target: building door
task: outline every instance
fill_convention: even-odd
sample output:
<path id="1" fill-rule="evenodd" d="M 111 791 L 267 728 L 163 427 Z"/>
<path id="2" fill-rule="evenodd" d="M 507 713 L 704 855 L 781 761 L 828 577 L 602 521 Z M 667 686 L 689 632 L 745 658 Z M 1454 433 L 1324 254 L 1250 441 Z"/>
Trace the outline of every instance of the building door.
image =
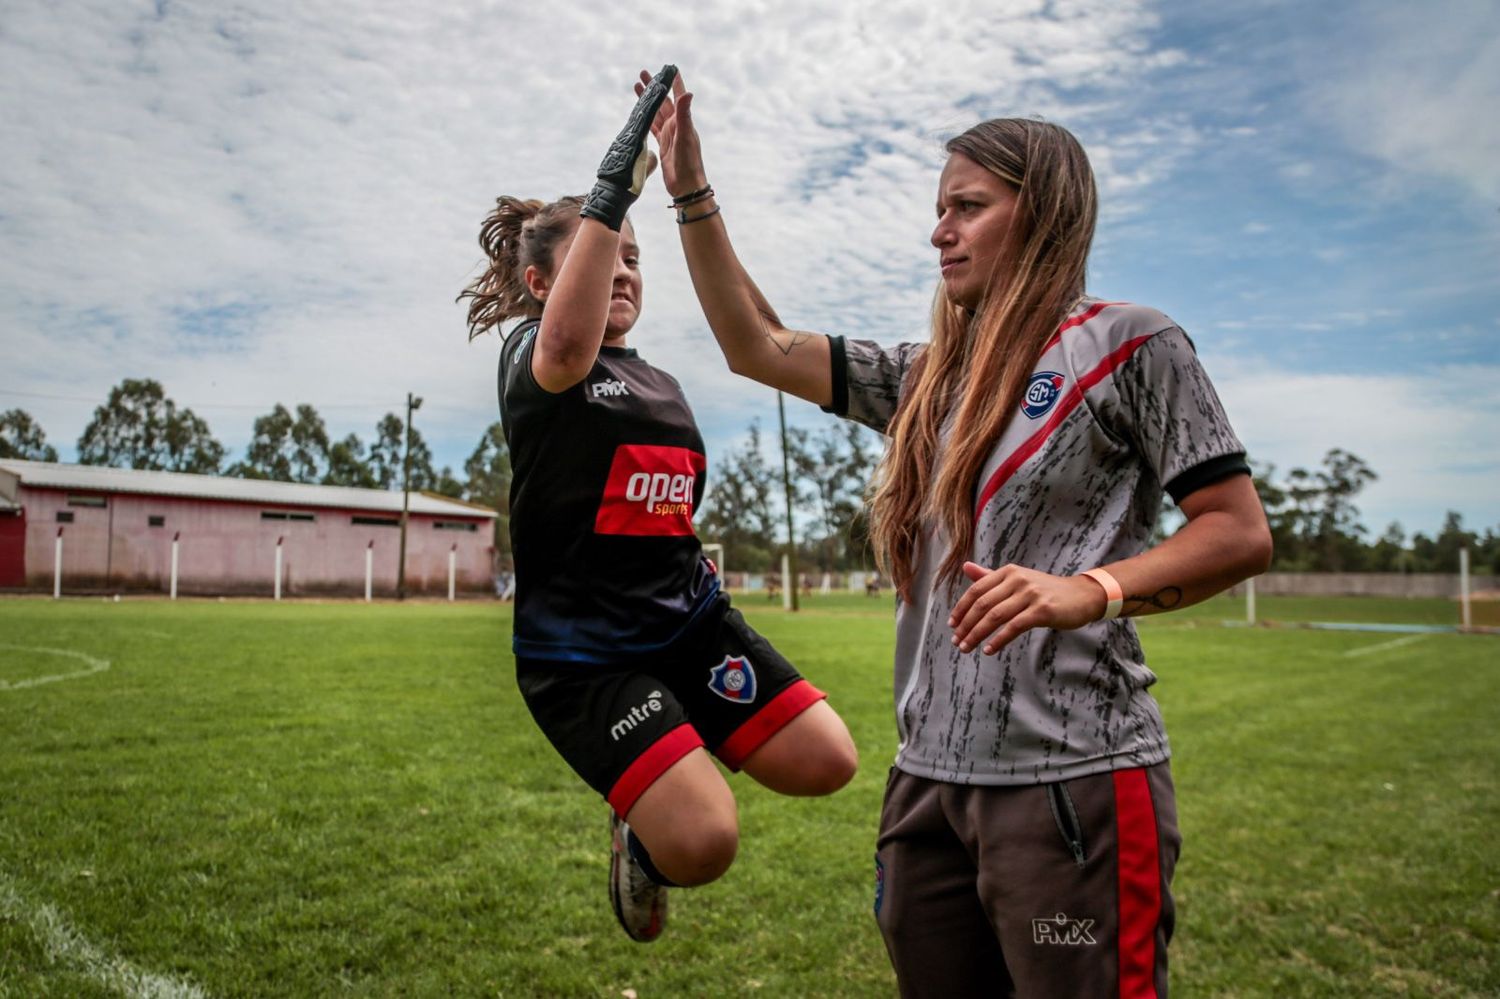
<path id="1" fill-rule="evenodd" d="M 24 509 L 13 511 L 0 511 L 0 588 L 19 588 L 25 585 L 25 569 L 26 523 Z"/>

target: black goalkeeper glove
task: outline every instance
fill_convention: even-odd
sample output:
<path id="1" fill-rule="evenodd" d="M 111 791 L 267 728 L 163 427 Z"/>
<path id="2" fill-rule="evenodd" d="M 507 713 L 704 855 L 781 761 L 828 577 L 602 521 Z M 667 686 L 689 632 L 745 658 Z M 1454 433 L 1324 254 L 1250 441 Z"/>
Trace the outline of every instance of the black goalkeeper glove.
<path id="1" fill-rule="evenodd" d="M 674 65 L 666 65 L 650 82 L 639 98 L 626 124 L 614 141 L 598 169 L 597 182 L 580 210 L 582 216 L 596 219 L 614 231 L 620 231 L 628 210 L 638 197 L 650 172 L 651 156 L 645 143 L 655 116 L 668 94 L 678 71 Z"/>

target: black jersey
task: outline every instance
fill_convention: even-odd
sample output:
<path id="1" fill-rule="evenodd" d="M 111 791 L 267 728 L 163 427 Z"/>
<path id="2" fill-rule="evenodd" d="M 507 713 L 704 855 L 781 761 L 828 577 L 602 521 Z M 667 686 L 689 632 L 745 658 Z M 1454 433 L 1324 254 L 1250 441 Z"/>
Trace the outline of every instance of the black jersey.
<path id="1" fill-rule="evenodd" d="M 586 662 L 615 662 L 666 648 L 713 602 L 719 582 L 703 557 L 691 520 L 705 489 L 706 465 L 702 437 L 678 382 L 628 348 L 603 347 L 585 379 L 560 393 L 550 393 L 537 384 L 530 369 L 539 323 L 532 319 L 515 328 L 502 347 L 499 369 L 500 409 L 513 470 L 510 498 L 510 527 L 517 579 L 514 650 L 525 657 Z"/>

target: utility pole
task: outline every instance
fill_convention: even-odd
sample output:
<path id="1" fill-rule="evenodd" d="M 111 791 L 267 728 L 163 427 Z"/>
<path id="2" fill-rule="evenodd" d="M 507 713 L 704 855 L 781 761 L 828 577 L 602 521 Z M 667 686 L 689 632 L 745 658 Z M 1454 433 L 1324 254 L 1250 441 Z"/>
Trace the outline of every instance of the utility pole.
<path id="1" fill-rule="evenodd" d="M 786 524 L 788 539 L 788 579 L 783 582 L 790 596 L 790 609 L 794 612 L 799 611 L 798 576 L 796 546 L 793 521 L 793 496 L 789 470 L 788 448 L 783 393 L 778 390 L 777 395 L 782 451 L 783 480 L 786 509 Z"/>
<path id="2" fill-rule="evenodd" d="M 403 462 L 403 505 L 400 523 L 400 545 L 398 569 L 397 596 L 399 600 L 404 600 L 406 595 L 406 555 L 409 508 L 409 491 L 411 456 L 412 412 L 421 407 L 422 399 L 409 392 L 407 398 L 405 440 L 405 452 Z"/>

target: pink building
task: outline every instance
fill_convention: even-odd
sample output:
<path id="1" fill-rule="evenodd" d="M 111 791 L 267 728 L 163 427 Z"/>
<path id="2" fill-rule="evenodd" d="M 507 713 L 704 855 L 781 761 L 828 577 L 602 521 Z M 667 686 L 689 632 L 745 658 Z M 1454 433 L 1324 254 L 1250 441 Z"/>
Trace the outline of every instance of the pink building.
<path id="1" fill-rule="evenodd" d="M 402 494 L 398 492 L 0 459 L 0 588 L 53 589 L 58 537 L 62 539 L 62 592 L 169 591 L 174 540 L 178 550 L 178 592 L 185 594 L 272 595 L 278 547 L 281 551 L 282 595 L 364 594 L 368 551 L 373 592 L 393 596 L 397 585 Z M 408 594 L 447 594 L 451 554 L 457 591 L 492 591 L 494 510 L 430 494 L 411 493 L 407 533 L 406 582 Z"/>

